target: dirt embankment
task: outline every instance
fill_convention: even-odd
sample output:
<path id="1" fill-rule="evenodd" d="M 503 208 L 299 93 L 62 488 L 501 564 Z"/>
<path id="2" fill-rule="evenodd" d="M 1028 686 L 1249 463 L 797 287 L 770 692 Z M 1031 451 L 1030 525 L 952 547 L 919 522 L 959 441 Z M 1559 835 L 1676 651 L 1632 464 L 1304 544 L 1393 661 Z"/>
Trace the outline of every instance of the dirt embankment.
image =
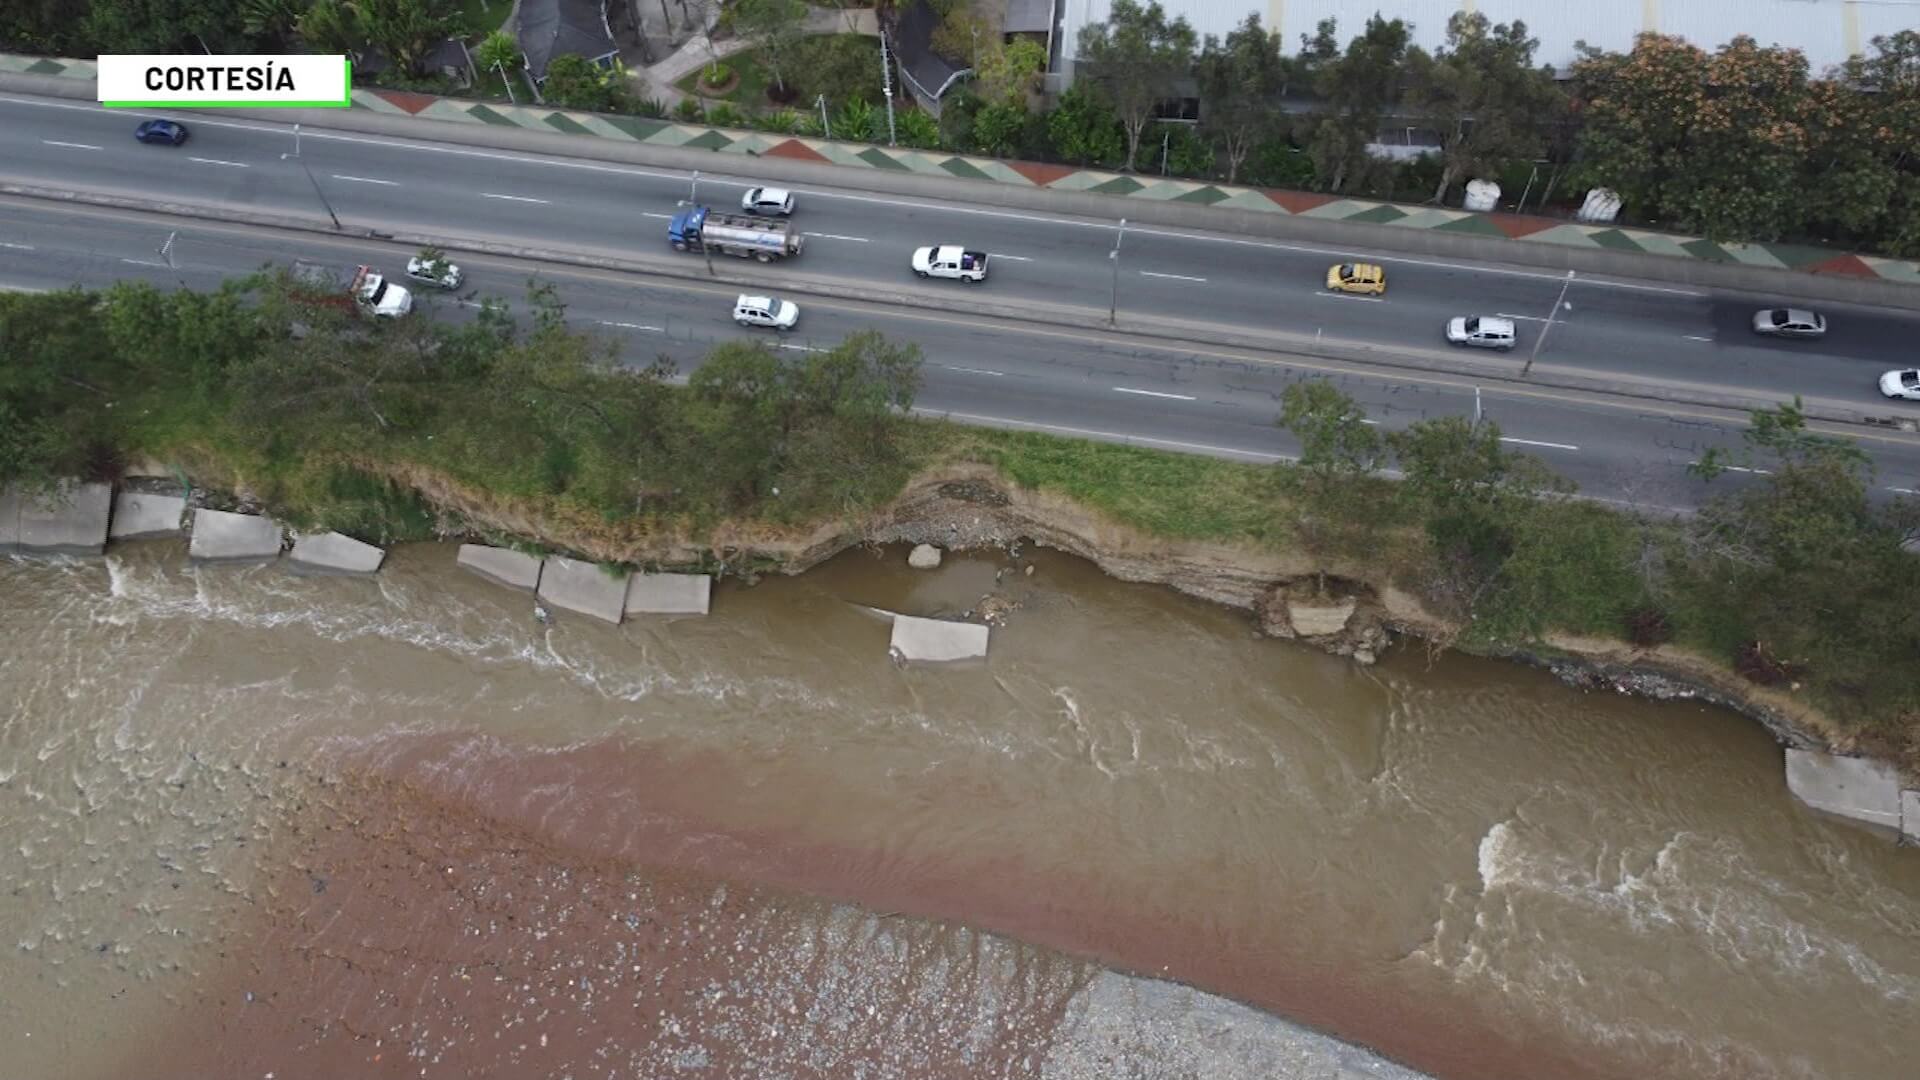
<path id="1" fill-rule="evenodd" d="M 724 524 L 697 538 L 688 530 L 559 518 L 534 505 L 501 500 L 417 469 L 394 475 L 455 517 L 480 527 L 603 560 L 653 567 L 700 566 L 750 578 L 759 573 L 800 573 L 851 547 L 862 544 L 929 543 L 951 550 L 1015 546 L 1025 540 L 1082 557 L 1123 581 L 1163 584 L 1194 597 L 1249 611 L 1270 636 L 1295 638 L 1369 664 L 1397 633 L 1436 649 L 1452 646 L 1462 629 L 1392 582 L 1386 569 L 1359 558 L 1321 559 L 1305 553 L 1157 537 L 1123 525 L 1061 495 L 1019 489 L 988 465 L 955 465 L 917 476 L 890 504 L 868 514 L 803 528 Z M 1732 708 L 1764 724 L 1784 743 L 1807 748 L 1859 749 L 1839 726 L 1791 690 L 1759 687 L 1712 659 L 1673 646 L 1639 649 L 1622 641 L 1554 635 L 1540 648 L 1496 651 L 1497 655 L 1544 667 L 1569 684 L 1660 699 L 1698 699 Z"/>

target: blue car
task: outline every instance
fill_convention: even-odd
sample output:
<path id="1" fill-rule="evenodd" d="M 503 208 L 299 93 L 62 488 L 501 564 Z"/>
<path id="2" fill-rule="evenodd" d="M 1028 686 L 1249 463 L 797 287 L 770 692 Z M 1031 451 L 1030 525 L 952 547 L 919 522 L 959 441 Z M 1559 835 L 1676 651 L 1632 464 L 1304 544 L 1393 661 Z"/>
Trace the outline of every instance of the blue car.
<path id="1" fill-rule="evenodd" d="M 188 131 L 184 125 L 171 120 L 157 119 L 143 122 L 136 129 L 135 136 L 138 141 L 150 144 L 181 145 L 188 137 Z"/>

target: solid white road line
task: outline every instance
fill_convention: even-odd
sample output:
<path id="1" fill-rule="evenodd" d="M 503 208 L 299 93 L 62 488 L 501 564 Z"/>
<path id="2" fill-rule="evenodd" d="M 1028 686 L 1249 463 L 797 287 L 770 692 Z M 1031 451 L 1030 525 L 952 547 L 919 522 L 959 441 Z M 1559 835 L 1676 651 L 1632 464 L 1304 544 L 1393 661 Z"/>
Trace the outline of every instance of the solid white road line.
<path id="1" fill-rule="evenodd" d="M 780 349 L 813 353 L 823 353 L 829 351 L 828 349 L 813 347 L 804 345 L 784 343 L 777 343 L 776 347 Z"/>
<path id="2" fill-rule="evenodd" d="M 428 153 L 437 153 L 537 166 L 558 167 L 686 182 L 687 174 L 572 160 L 563 160 L 394 139 L 308 130 L 304 137 Z M 1111 232 L 1117 227 L 1113 223 L 1070 219 L 992 209 L 829 191 L 793 189 L 796 193 L 814 197 L 1041 223 Z M 1354 255 L 1352 251 L 1130 225 L 1128 232 L 1201 242 L 1229 244 L 1347 259 Z M 1370 261 L 1557 282 L 1563 282 L 1565 274 L 1376 254 L 1367 256 Z M 1695 298 L 1709 295 L 1701 291 L 1596 278 L 1576 278 L 1575 285 L 1660 293 Z M 265 133 L 278 138 L 287 135 L 287 127 L 200 118 L 198 125 Z M 99 113 L 97 106 L 0 95 L 0 102 L 26 106 Z M 711 178 L 715 183 L 749 187 L 755 181 L 717 174 Z"/>
<path id="3" fill-rule="evenodd" d="M 1112 387 L 1114 392 L 1169 399 L 1189 401 L 1197 400 L 1194 396 L 1123 387 Z"/>
<path id="4" fill-rule="evenodd" d="M 1572 451 L 1578 451 L 1579 447 L 1574 445 L 1540 441 L 1501 436 L 1501 442 L 1523 445 Z"/>
<path id="5" fill-rule="evenodd" d="M 82 144 L 64 141 L 43 139 L 42 142 L 47 145 L 95 151 L 102 150 L 102 146 L 87 144 Z"/>
<path id="6" fill-rule="evenodd" d="M 672 220 L 674 215 L 654 212 L 641 212 L 640 216 L 650 218 L 654 218 L 666 220 Z"/>
<path id="7" fill-rule="evenodd" d="M 1263 461 L 1295 460 L 1292 456 L 1203 444 L 1025 421 L 916 406 L 911 409 L 913 413 L 979 423 L 990 426 L 999 426 L 1105 439 L 1114 441 L 1170 447 L 1177 449 L 1211 454 L 1242 457 Z"/>
<path id="8" fill-rule="evenodd" d="M 998 259 L 1016 261 L 1032 261 L 1032 258 L 1008 254 L 989 252 L 989 257 L 993 259 Z"/>
<path id="9" fill-rule="evenodd" d="M 0 242 L 0 248 L 5 248 L 14 250 L 29 251 L 35 250 L 34 246 L 8 242 Z"/>
<path id="10" fill-rule="evenodd" d="M 1721 467 L 1728 471 L 1762 475 L 1772 475 L 1771 470 L 1753 468 L 1731 465 L 1724 465 Z M 1697 460 L 1689 462 L 1689 467 L 1697 466 L 1701 463 Z"/>
<path id="11" fill-rule="evenodd" d="M 119 261 L 129 264 L 166 269 L 170 268 L 165 263 L 134 259 L 122 257 Z"/>
<path id="12" fill-rule="evenodd" d="M 638 324 L 605 320 L 598 320 L 600 325 L 636 330 L 658 332 L 663 332 L 661 327 Z"/>
<path id="13" fill-rule="evenodd" d="M 388 180 L 343 174 L 329 174 L 336 180 L 385 186 L 399 186 L 398 182 Z"/>
<path id="14" fill-rule="evenodd" d="M 1198 277 L 1176 274 L 1163 273 L 1148 271 L 1140 271 L 1140 275 L 1150 277 L 1184 281 L 1196 283 L 1206 283 L 1207 279 L 1203 277 Z"/>
<path id="15" fill-rule="evenodd" d="M 1708 336 L 1688 335 L 1682 335 L 1684 339 L 1694 341 L 1711 343 L 1714 339 Z"/>
<path id="16" fill-rule="evenodd" d="M 1522 315 L 1500 312 L 1495 312 L 1496 317 L 1514 320 L 1535 321 L 1542 322 L 1555 321 L 1542 317 Z"/>
<path id="17" fill-rule="evenodd" d="M 936 366 L 949 370 L 965 373 L 999 377 L 1003 377 L 1005 373 L 991 370 L 941 364 Z"/>
<path id="18" fill-rule="evenodd" d="M 229 167 L 246 168 L 250 167 L 249 164 L 218 159 L 210 159 L 190 156 L 188 160 L 199 163 Z"/>
<path id="19" fill-rule="evenodd" d="M 1912 489 L 1896 487 L 1888 487 L 1887 490 L 1900 494 L 1911 495 L 1920 495 L 1920 491 Z"/>
<path id="20" fill-rule="evenodd" d="M 853 242 L 870 242 L 868 238 L 857 237 L 826 233 L 810 232 L 805 232 L 805 236 Z"/>
<path id="21" fill-rule="evenodd" d="M 550 200 L 506 194 L 481 192 L 482 197 L 500 200 L 539 204 L 548 204 Z"/>

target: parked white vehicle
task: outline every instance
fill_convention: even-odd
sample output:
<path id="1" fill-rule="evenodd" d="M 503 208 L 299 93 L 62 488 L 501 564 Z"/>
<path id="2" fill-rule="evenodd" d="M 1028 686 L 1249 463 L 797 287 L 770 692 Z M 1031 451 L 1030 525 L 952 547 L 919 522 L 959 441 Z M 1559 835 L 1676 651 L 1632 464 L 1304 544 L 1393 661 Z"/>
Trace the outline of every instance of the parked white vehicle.
<path id="1" fill-rule="evenodd" d="M 1913 401 L 1920 401 L 1920 369 L 1905 369 L 1886 372 L 1880 379 L 1879 386 L 1883 395 L 1889 398 Z"/>
<path id="2" fill-rule="evenodd" d="M 409 260 L 406 270 L 407 277 L 418 282 L 449 290 L 458 288 L 463 280 L 461 269 L 443 257 L 433 258 L 418 254 Z"/>
<path id="3" fill-rule="evenodd" d="M 985 280 L 988 270 L 988 255 L 984 252 L 967 250 L 958 245 L 925 246 L 916 250 L 911 261 L 912 270 L 921 278 L 934 277 L 958 279 L 970 283 L 978 283 Z"/>
<path id="4" fill-rule="evenodd" d="M 1517 341 L 1514 321 L 1506 318 L 1479 316 L 1467 317 L 1456 317 L 1450 320 L 1446 327 L 1446 336 L 1449 343 L 1474 347 L 1501 349 L 1512 349 Z"/>
<path id="5" fill-rule="evenodd" d="M 790 216 L 794 209 L 794 198 L 791 192 L 785 189 L 769 187 L 755 187 L 748 190 L 742 198 L 741 207 L 744 212 L 755 214 Z"/>
<path id="6" fill-rule="evenodd" d="M 743 294 L 737 297 L 734 312 L 734 320 L 741 325 L 767 327 L 777 330 L 789 330 L 796 324 L 799 316 L 799 308 L 793 302 L 770 296 L 754 296 Z"/>

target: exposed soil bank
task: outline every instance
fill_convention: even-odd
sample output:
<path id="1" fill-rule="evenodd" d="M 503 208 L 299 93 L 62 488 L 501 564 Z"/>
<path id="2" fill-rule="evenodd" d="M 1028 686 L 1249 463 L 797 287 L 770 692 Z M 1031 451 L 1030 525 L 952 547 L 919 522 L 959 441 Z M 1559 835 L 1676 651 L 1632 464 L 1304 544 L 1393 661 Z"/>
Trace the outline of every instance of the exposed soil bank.
<path id="1" fill-rule="evenodd" d="M 1364 557 L 1325 559 L 1302 552 L 1163 538 L 1121 525 L 1063 496 L 1018 488 L 987 465 L 957 465 L 931 470 L 912 480 L 894 500 L 870 514 L 798 530 L 724 523 L 702 540 L 685 533 L 558 520 L 534 507 L 508 504 L 413 469 L 397 476 L 436 504 L 478 525 L 603 560 L 657 567 L 716 566 L 750 579 L 760 572 L 800 573 L 857 544 L 931 544 L 952 550 L 991 547 L 1015 548 L 1028 541 L 1083 557 L 1121 581 L 1164 584 L 1186 594 L 1253 613 L 1268 635 L 1301 639 L 1366 663 L 1387 643 L 1389 632 L 1423 640 L 1432 649 L 1454 647 L 1464 627 L 1434 612 Z M 1541 647 L 1476 650 L 1547 668 L 1568 684 L 1665 700 L 1698 699 L 1730 708 L 1761 723 L 1788 746 L 1866 752 L 1846 730 L 1790 689 L 1761 688 L 1712 658 L 1674 646 L 1639 648 L 1621 641 L 1553 634 Z"/>

